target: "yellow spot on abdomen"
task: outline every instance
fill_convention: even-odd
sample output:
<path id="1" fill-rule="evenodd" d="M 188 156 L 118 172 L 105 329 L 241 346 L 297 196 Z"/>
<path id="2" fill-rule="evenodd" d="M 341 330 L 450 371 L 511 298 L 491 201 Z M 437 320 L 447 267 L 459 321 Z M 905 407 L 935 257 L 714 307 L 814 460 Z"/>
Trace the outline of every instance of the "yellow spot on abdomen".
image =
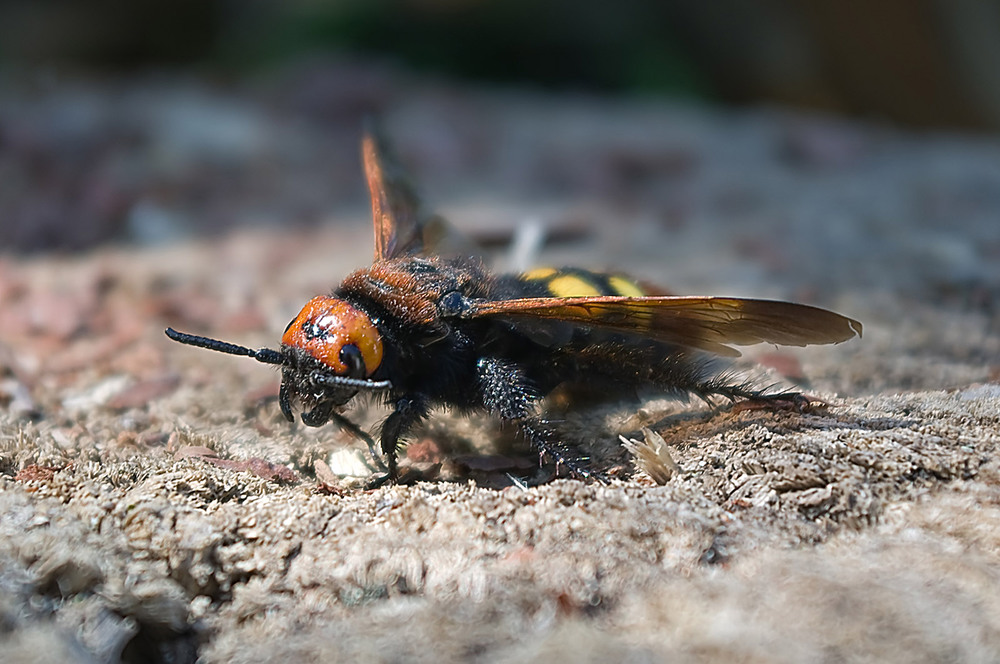
<path id="1" fill-rule="evenodd" d="M 634 297 L 641 297 L 645 295 L 642 289 L 635 283 L 621 276 L 610 276 L 608 279 L 609 284 L 616 294 L 623 296 Z"/>
<path id="2" fill-rule="evenodd" d="M 548 283 L 548 289 L 554 296 L 561 297 L 574 297 L 599 296 L 603 294 L 597 287 L 580 276 L 566 274 L 568 275 L 561 275 L 551 279 Z"/>
<path id="3" fill-rule="evenodd" d="M 523 274 L 523 278 L 527 280 L 538 280 L 545 279 L 556 273 L 556 269 L 549 267 L 543 267 L 534 269 Z"/>
<path id="4" fill-rule="evenodd" d="M 617 295 L 629 297 L 643 297 L 647 295 L 638 284 L 622 276 L 608 276 L 608 284 L 614 290 Z M 636 308 L 634 314 L 636 321 L 642 321 L 642 327 L 650 327 L 652 322 L 652 314 L 648 311 L 646 311 Z"/>

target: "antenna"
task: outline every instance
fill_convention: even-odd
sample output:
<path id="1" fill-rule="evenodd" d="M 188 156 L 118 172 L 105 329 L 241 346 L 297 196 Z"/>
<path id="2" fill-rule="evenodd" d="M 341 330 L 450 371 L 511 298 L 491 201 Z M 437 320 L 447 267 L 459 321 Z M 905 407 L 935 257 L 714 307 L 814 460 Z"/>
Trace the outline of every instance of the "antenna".
<path id="1" fill-rule="evenodd" d="M 178 332 L 172 328 L 168 328 L 164 331 L 169 338 L 180 343 L 229 354 L 250 357 L 262 363 L 269 364 L 281 365 L 286 363 L 284 355 L 278 351 L 267 348 L 256 350 L 211 338 Z"/>

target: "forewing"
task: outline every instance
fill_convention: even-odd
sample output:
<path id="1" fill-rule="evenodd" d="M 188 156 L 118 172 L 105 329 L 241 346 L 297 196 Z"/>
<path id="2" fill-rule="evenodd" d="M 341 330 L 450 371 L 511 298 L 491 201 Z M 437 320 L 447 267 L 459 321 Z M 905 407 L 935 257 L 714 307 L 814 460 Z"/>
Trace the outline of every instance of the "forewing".
<path id="1" fill-rule="evenodd" d="M 394 162 L 389 159 L 381 141 L 372 128 L 366 128 L 362 140 L 362 156 L 365 174 L 370 195 L 373 215 L 375 247 L 375 261 L 385 260 L 393 257 L 418 251 L 419 237 L 417 215 L 418 200 L 412 188 Z"/>
<path id="2" fill-rule="evenodd" d="M 464 317 L 502 316 L 514 319 L 558 320 L 595 328 L 607 329 L 698 349 L 721 355 L 736 356 L 740 353 L 726 344 L 750 345 L 762 342 L 796 346 L 837 343 L 862 335 L 862 326 L 859 322 L 830 311 L 807 305 L 778 301 L 720 297 L 641 297 L 596 296 L 569 298 L 530 298 L 500 301 L 475 301 Z"/>
<path id="3" fill-rule="evenodd" d="M 468 252 L 469 245 L 440 215 L 427 215 L 422 212 L 419 198 L 403 170 L 392 157 L 380 135 L 370 125 L 365 131 L 362 140 L 362 158 L 373 211 L 375 249 L 374 258 L 376 262 L 396 257 L 430 252 L 441 253 Z"/>

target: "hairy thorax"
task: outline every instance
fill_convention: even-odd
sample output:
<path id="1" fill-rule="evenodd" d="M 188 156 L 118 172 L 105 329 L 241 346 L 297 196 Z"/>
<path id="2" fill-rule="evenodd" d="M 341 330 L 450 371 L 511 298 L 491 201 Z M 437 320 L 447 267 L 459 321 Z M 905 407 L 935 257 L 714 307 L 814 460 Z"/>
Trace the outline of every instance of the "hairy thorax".
<path id="1" fill-rule="evenodd" d="M 380 262 L 357 271 L 345 278 L 337 292 L 337 296 L 371 302 L 376 302 L 386 315 L 396 317 L 413 326 L 436 326 L 440 319 L 438 306 L 445 295 L 455 292 L 470 298 L 488 297 L 492 280 L 480 262 L 467 259 L 405 257 Z"/>

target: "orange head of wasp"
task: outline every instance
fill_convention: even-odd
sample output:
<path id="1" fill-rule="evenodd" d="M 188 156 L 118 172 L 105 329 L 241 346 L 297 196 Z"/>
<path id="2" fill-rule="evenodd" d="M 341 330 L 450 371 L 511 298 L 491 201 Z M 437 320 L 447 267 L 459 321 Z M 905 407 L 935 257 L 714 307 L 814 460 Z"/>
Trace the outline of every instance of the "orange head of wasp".
<path id="1" fill-rule="evenodd" d="M 282 381 L 279 396 L 279 403 L 283 414 L 290 422 L 293 418 L 292 405 L 297 402 L 302 408 L 301 420 L 307 425 L 320 426 L 330 419 L 334 408 L 344 405 L 360 391 L 380 391 L 391 389 L 390 382 L 371 378 L 382 363 L 383 351 L 381 335 L 367 314 L 345 301 L 333 297 L 319 296 L 309 301 L 285 330 L 279 350 L 266 348 L 255 350 L 215 339 L 181 333 L 168 327 L 166 336 L 181 343 L 229 354 L 247 356 L 266 364 L 282 366 Z"/>
<path id="2" fill-rule="evenodd" d="M 308 302 L 296 317 L 286 328 L 282 338 L 282 346 L 304 352 L 338 375 L 347 375 L 357 378 L 369 378 L 381 364 L 383 352 L 381 337 L 378 330 L 367 315 L 347 302 L 333 297 L 317 296 Z"/>

